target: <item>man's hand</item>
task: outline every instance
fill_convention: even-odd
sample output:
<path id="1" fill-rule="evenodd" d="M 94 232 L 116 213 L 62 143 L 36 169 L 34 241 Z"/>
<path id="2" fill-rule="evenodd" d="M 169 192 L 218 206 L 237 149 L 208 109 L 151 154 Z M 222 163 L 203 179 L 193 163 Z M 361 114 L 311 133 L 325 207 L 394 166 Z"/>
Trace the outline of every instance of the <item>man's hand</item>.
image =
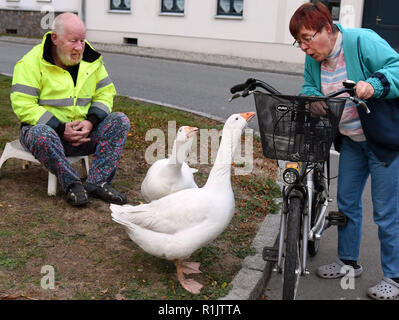
<path id="1" fill-rule="evenodd" d="M 90 133 L 93 128 L 93 124 L 89 121 L 88 120 L 84 120 L 84 121 L 79 122 L 79 124 L 75 126 L 74 125 L 74 130 L 80 131 L 86 135 L 83 137 L 87 137 Z"/>
<path id="2" fill-rule="evenodd" d="M 359 81 L 354 88 L 359 99 L 365 100 L 371 98 L 374 94 L 374 90 L 373 86 L 369 83 L 364 81 Z"/>
<path id="3" fill-rule="evenodd" d="M 67 123 L 66 122 L 65 129 L 63 139 L 69 142 L 71 142 L 72 146 L 78 146 L 82 144 L 90 141 L 89 135 L 93 127 L 93 125 L 90 121 L 86 120 L 82 121 L 75 121 Z"/>

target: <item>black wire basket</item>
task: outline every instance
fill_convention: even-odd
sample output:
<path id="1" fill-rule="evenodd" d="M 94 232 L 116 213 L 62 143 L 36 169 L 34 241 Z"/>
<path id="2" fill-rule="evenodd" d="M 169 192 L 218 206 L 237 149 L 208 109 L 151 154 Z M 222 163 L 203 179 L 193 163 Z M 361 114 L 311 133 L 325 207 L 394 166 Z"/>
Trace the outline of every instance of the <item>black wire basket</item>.
<path id="1" fill-rule="evenodd" d="M 346 102 L 346 98 L 331 98 L 267 94 L 256 90 L 254 94 L 258 120 L 262 143 L 263 153 L 265 157 L 273 159 L 292 161 L 312 162 L 325 161 L 328 159 L 331 146 L 335 137 L 339 122 Z"/>

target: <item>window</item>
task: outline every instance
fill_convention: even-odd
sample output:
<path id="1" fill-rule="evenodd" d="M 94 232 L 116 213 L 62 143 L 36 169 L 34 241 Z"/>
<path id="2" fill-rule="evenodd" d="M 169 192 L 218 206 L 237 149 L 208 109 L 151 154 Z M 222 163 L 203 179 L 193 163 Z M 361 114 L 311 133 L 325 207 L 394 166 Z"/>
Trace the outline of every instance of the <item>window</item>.
<path id="1" fill-rule="evenodd" d="M 184 13 L 184 10 L 185 0 L 161 0 L 162 4 L 161 5 L 161 12 L 164 13 Z"/>
<path id="2" fill-rule="evenodd" d="M 339 19 L 340 11 L 340 0 L 321 0 L 322 3 L 327 6 L 331 13 L 334 23 L 337 23 Z M 316 1 L 311 1 L 314 2 Z"/>
<path id="3" fill-rule="evenodd" d="M 242 16 L 243 14 L 243 0 L 218 0 L 217 13 L 217 15 Z"/>
<path id="4" fill-rule="evenodd" d="M 110 0 L 110 9 L 113 10 L 117 10 L 130 11 L 131 7 L 131 1 L 129 0 Z"/>

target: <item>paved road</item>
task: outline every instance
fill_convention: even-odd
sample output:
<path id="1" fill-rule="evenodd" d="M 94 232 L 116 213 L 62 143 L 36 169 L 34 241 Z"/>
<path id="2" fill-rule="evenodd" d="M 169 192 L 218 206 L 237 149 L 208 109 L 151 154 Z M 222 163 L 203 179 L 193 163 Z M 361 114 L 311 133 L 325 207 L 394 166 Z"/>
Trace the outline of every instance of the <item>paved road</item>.
<path id="1" fill-rule="evenodd" d="M 238 83 L 243 82 L 250 77 L 257 77 L 268 82 L 286 94 L 293 94 L 299 91 L 302 83 L 302 77 L 289 75 L 280 76 L 280 74 L 248 71 L 237 69 L 220 67 L 158 59 L 140 57 L 118 54 L 104 53 L 104 60 L 111 77 L 115 84 L 119 94 L 160 102 L 214 116 L 221 119 L 225 119 L 231 114 L 236 112 L 255 111 L 253 98 L 237 99 L 230 103 L 227 101 L 230 97 L 229 88 Z M 14 65 L 33 45 L 0 42 L 0 72 L 12 74 Z M 257 130 L 257 121 L 252 121 L 250 125 Z"/>

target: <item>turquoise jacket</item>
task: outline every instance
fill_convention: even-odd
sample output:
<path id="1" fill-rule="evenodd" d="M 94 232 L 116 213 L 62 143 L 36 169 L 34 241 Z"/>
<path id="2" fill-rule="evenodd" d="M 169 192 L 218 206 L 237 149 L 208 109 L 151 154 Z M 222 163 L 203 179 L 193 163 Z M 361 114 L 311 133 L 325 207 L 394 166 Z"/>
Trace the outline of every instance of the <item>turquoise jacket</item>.
<path id="1" fill-rule="evenodd" d="M 358 105 L 357 109 L 364 133 L 368 144 L 380 161 L 388 166 L 399 154 L 399 54 L 382 38 L 372 30 L 359 28 L 345 29 L 340 24 L 336 25 L 342 33 L 344 54 L 348 79 L 357 82 L 362 80 L 371 84 L 375 91 L 372 99 L 366 101 L 372 113 L 367 114 Z M 318 96 L 322 95 L 321 90 L 321 63 L 306 55 L 304 77 L 304 83 L 300 94 Z M 339 131 L 334 142 L 335 148 L 339 152 L 342 137 Z"/>
<path id="2" fill-rule="evenodd" d="M 343 46 L 345 58 L 348 79 L 355 81 L 356 83 L 361 80 L 368 82 L 374 87 L 375 92 L 373 98 L 385 98 L 390 99 L 399 97 L 399 55 L 387 42 L 371 29 L 353 28 L 355 29 L 346 29 L 337 23 L 337 26 L 342 33 L 343 39 Z M 306 55 L 304 78 L 304 83 L 301 94 L 321 96 L 321 63 Z"/>

